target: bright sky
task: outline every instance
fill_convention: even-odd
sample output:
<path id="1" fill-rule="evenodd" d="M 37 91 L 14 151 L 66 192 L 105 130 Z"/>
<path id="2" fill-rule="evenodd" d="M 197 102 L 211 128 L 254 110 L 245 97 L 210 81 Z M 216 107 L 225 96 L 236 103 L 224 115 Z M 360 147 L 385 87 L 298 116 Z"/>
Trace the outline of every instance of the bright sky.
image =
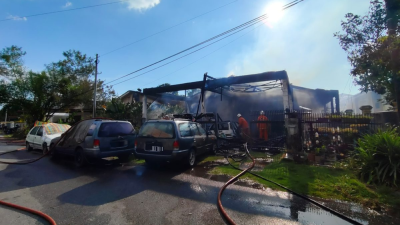
<path id="1" fill-rule="evenodd" d="M 337 39 L 333 37 L 333 33 L 341 30 L 340 23 L 348 12 L 363 15 L 368 11 L 369 0 L 337 0 L 333 1 L 307 0 L 283 12 L 277 9 L 292 0 L 176 0 L 128 0 L 124 3 L 120 3 L 80 10 L 47 15 L 38 17 L 15 18 L 21 16 L 111 2 L 115 0 L 0 0 L 0 19 L 13 18 L 13 20 L 0 22 L 0 48 L 14 45 L 21 46 L 27 52 L 25 63 L 28 68 L 38 72 L 43 69 L 45 64 L 61 59 L 63 50 L 75 49 L 94 57 L 96 53 L 100 55 L 182 22 L 231 2 L 233 3 L 164 32 L 120 50 L 100 57 L 99 72 L 99 79 L 111 80 L 136 70 L 216 35 L 268 12 L 271 16 L 265 23 L 239 33 L 189 56 L 139 77 L 114 86 L 118 94 L 139 88 L 153 87 L 163 83 L 176 84 L 201 80 L 205 72 L 214 77 L 224 77 L 231 74 L 242 75 L 270 71 L 287 70 L 291 83 L 309 88 L 335 89 L 343 93 L 358 93 L 358 88 L 353 86 L 349 79 L 350 66 L 345 53 L 340 47 Z"/>

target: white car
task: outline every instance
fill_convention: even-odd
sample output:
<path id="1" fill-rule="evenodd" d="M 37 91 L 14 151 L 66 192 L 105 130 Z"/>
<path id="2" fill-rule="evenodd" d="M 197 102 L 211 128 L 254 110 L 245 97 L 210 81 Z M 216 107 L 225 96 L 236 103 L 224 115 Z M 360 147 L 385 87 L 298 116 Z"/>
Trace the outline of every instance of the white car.
<path id="1" fill-rule="evenodd" d="M 42 150 L 43 154 L 45 154 L 51 149 L 54 142 L 52 143 L 52 140 L 61 136 L 61 134 L 68 130 L 70 127 L 69 125 L 52 123 L 48 123 L 48 124 L 36 126 L 31 129 L 27 135 L 26 140 L 26 149 L 29 151 L 34 149 L 38 149 Z"/>
<path id="2" fill-rule="evenodd" d="M 220 137 L 230 139 L 236 136 L 234 130 L 235 129 L 233 125 L 233 123 L 229 122 L 223 122 L 218 125 L 218 130 L 219 132 L 218 137 Z M 211 133 L 215 135 L 214 126 L 215 126 L 213 123 L 209 129 L 211 132 Z"/>

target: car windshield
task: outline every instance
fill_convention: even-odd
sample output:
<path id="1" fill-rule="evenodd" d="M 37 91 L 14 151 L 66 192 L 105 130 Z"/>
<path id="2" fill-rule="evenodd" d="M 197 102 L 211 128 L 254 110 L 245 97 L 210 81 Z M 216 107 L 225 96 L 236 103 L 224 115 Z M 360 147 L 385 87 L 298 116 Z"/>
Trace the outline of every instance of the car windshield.
<path id="1" fill-rule="evenodd" d="M 134 133 L 134 129 L 132 125 L 130 123 L 124 122 L 105 122 L 107 123 L 102 123 L 99 129 L 98 136 L 99 137 L 113 137 L 120 136 L 129 135 Z"/>
<path id="2" fill-rule="evenodd" d="M 171 123 L 149 122 L 145 124 L 144 124 L 139 133 L 139 137 L 146 137 L 165 138 L 173 138 L 175 135 L 174 127 L 172 123 Z"/>

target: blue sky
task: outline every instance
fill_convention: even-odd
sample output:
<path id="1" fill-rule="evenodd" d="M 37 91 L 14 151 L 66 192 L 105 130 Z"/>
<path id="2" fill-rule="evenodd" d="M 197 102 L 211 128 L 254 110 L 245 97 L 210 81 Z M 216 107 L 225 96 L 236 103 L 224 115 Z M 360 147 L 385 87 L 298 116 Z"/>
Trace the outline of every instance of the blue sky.
<path id="1" fill-rule="evenodd" d="M 174 84 L 201 80 L 205 72 L 214 77 L 224 77 L 231 74 L 242 75 L 268 71 L 287 70 L 291 83 L 309 88 L 335 89 L 343 93 L 358 93 L 358 88 L 353 86 L 349 78 L 350 67 L 345 53 L 340 47 L 337 39 L 333 37 L 333 33 L 341 30 L 340 23 L 346 13 L 350 12 L 363 15 L 368 11 L 369 0 L 337 0 L 333 1 L 307 0 L 283 12 L 276 9 L 292 0 L 154 0 L 129 0 L 125 2 L 87 9 L 19 19 L 14 17 L 110 2 L 114 0 L 0 0 L 0 18 L 15 18 L 0 24 L 0 49 L 12 45 L 22 46 L 27 53 L 24 59 L 26 67 L 34 71 L 41 71 L 45 64 L 61 59 L 63 50 L 75 49 L 94 57 L 97 52 L 100 56 L 99 79 L 111 80 L 136 70 L 263 14 L 269 11 L 271 18 L 252 29 L 246 30 L 174 63 L 113 87 L 120 95 L 128 90 L 152 87 L 166 82 Z M 231 2 L 233 3 L 215 11 L 118 51 L 102 56 L 103 54 L 164 29 Z"/>

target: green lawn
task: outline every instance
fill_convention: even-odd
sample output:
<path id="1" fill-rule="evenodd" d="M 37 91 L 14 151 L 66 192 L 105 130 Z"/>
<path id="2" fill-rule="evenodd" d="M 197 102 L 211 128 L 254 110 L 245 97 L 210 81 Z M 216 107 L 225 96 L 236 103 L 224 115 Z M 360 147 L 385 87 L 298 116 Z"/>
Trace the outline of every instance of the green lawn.
<path id="1" fill-rule="evenodd" d="M 380 204 L 385 204 L 400 208 L 400 198 L 394 196 L 394 190 L 382 187 L 369 187 L 364 183 L 357 179 L 356 175 L 351 171 L 347 170 L 301 164 L 297 164 L 292 162 L 281 161 L 277 161 L 266 166 L 263 171 L 255 172 L 257 174 L 267 178 L 302 194 L 328 199 L 333 199 L 342 200 L 360 203 L 372 208 L 379 207 Z M 226 174 L 232 176 L 240 172 L 229 165 L 221 165 L 213 169 L 210 173 L 215 174 Z M 250 174 L 246 174 L 241 178 L 246 178 L 251 179 L 273 189 L 283 190 L 269 182 L 265 181 Z M 235 163 L 237 167 L 240 163 Z"/>

